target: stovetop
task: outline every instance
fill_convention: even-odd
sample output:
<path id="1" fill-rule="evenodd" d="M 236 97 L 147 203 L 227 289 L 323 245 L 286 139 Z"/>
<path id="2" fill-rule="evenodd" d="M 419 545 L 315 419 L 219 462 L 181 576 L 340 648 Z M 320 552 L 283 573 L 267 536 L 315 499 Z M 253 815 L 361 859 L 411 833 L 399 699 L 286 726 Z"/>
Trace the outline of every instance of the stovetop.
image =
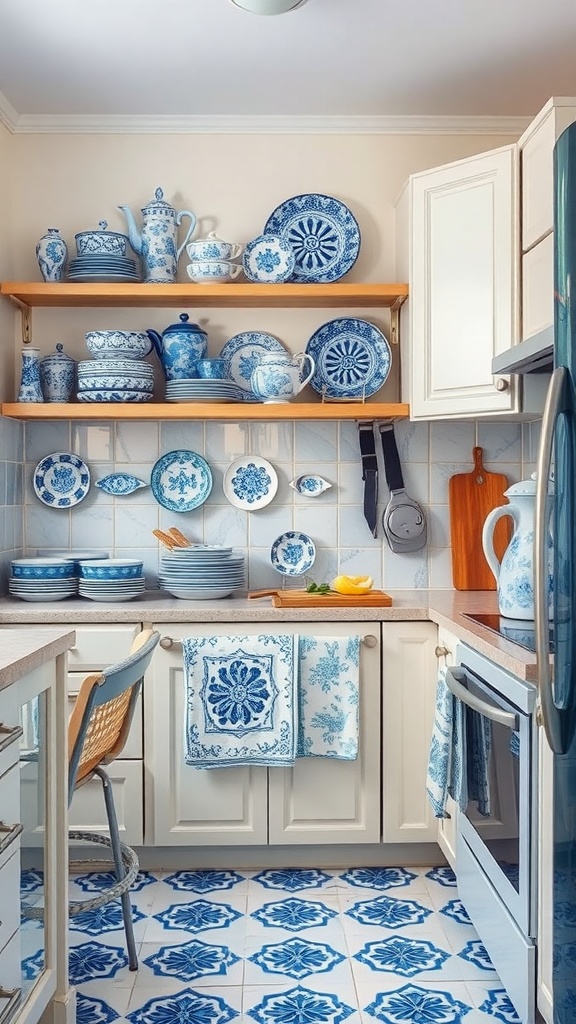
<path id="1" fill-rule="evenodd" d="M 535 653 L 535 625 L 533 620 L 524 620 L 510 619 L 497 614 L 468 614 L 464 613 L 464 617 L 481 625 L 502 637 L 517 644 L 527 650 Z M 554 650 L 554 640 L 552 628 L 550 626 L 549 637 L 549 650 L 552 654 Z"/>

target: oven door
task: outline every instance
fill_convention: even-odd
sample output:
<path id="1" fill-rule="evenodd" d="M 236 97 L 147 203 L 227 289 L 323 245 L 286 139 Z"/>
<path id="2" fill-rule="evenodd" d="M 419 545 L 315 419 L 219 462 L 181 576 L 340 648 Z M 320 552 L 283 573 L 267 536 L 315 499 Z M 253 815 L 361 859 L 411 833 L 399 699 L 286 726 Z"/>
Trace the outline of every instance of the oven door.
<path id="1" fill-rule="evenodd" d="M 465 705 L 464 755 L 468 798 L 465 808 L 458 815 L 458 831 L 465 840 L 479 868 L 487 877 L 525 937 L 533 936 L 531 876 L 532 797 L 531 790 L 532 753 L 531 716 L 522 711 L 467 667 L 460 666 L 447 669 L 447 684 L 454 696 Z"/>

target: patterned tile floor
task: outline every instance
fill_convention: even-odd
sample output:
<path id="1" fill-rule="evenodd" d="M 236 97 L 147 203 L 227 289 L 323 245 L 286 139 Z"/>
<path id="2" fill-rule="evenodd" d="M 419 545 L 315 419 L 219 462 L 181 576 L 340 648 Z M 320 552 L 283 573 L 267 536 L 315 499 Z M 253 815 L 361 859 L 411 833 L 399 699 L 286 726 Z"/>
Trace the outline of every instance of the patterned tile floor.
<path id="1" fill-rule="evenodd" d="M 71 922 L 70 977 L 78 992 L 78 1024 L 221 1024 L 231 1021 L 247 1024 L 376 1024 L 497 1024 L 518 1024 L 518 1018 L 457 896 L 451 869 L 355 868 L 342 871 L 291 869 L 255 872 L 203 871 L 140 874 L 131 893 L 140 966 L 137 972 L 128 971 L 119 903 L 76 917 Z M 95 891 L 107 875 L 78 875 L 71 883 L 72 897 Z M 31 978 L 39 968 L 32 954 L 25 965 Z M 34 890 L 34 875 L 28 872 L 28 888 Z M 30 942 L 35 924 L 26 921 Z"/>

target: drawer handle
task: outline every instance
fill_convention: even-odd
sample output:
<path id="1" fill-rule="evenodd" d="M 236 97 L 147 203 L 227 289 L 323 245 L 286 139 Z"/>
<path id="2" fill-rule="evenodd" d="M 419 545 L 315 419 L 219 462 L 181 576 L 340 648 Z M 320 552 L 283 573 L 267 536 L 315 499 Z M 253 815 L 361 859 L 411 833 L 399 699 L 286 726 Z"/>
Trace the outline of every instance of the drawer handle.
<path id="1" fill-rule="evenodd" d="M 11 844 L 23 831 L 23 826 L 20 822 L 12 825 L 0 821 L 0 834 L 4 833 L 0 839 L 0 854 L 4 852 Z"/>
<path id="2" fill-rule="evenodd" d="M 23 735 L 23 728 L 19 725 L 11 728 L 0 722 L 0 753 Z"/>
<path id="3" fill-rule="evenodd" d="M 10 989 L 5 989 L 0 983 L 0 999 L 8 999 L 8 1002 L 0 1014 L 0 1024 L 5 1024 L 12 1016 L 20 1002 L 22 991 L 20 988 Z"/>

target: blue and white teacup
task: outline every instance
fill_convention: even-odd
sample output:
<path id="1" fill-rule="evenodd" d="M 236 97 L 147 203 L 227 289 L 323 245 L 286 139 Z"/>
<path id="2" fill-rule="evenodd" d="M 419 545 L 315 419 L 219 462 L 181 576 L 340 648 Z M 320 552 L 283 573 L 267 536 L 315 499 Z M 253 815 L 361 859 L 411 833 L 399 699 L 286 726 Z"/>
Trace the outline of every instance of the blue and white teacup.
<path id="1" fill-rule="evenodd" d="M 234 280 L 240 273 L 242 269 L 240 265 L 229 262 L 225 260 L 199 260 L 187 265 L 187 270 L 188 277 L 195 283 L 225 283 Z"/>
<path id="2" fill-rule="evenodd" d="M 206 238 L 198 239 L 188 243 L 186 247 L 190 260 L 196 261 L 232 260 L 237 258 L 242 252 L 242 245 L 225 241 L 217 237 L 215 232 L 209 232 Z"/>
<path id="3" fill-rule="evenodd" d="M 299 353 L 291 358 L 272 355 L 263 358 L 251 374 L 251 388 L 256 397 L 265 403 L 276 404 L 289 401 L 301 391 L 311 379 L 315 371 L 315 361 L 308 353 Z M 304 369 L 308 364 L 308 372 Z"/>

